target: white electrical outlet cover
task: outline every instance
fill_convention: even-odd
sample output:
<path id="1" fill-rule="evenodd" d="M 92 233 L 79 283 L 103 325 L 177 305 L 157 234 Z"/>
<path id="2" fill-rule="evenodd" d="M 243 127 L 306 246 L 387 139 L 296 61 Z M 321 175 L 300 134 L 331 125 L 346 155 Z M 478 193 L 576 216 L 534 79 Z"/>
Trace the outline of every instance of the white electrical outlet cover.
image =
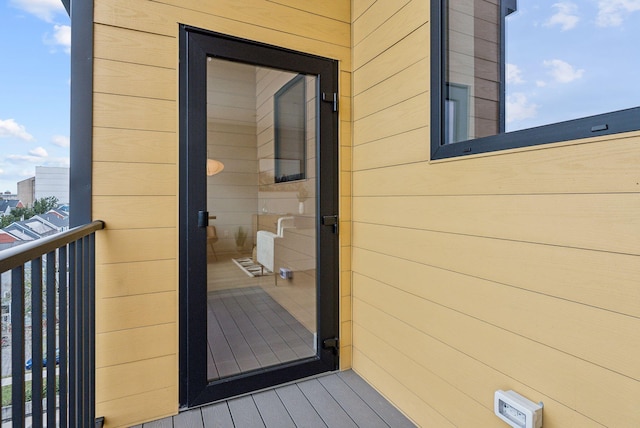
<path id="1" fill-rule="evenodd" d="M 542 428 L 542 405 L 533 402 L 513 391 L 507 391 L 497 390 L 494 396 L 494 411 L 497 416 L 512 427 L 517 428 Z"/>

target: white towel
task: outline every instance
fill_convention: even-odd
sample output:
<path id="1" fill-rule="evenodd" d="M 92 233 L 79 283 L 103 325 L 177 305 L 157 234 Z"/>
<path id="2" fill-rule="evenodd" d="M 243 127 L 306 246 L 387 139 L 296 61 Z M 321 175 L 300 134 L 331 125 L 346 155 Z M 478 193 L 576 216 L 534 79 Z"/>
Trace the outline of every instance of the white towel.
<path id="1" fill-rule="evenodd" d="M 257 233 L 257 246 L 256 253 L 257 262 L 264 266 L 267 269 L 272 272 L 274 271 L 274 253 L 275 239 L 278 236 L 269 231 L 259 230 Z"/>

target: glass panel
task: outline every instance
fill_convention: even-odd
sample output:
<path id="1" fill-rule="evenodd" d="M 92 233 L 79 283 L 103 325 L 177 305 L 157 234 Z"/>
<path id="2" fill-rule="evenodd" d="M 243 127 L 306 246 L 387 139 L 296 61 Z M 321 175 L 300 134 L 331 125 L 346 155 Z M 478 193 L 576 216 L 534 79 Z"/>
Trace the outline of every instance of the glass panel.
<path id="1" fill-rule="evenodd" d="M 522 2 L 514 0 L 447 0 L 445 11 L 445 84 L 443 88 L 445 99 L 445 143 L 451 143 L 576 119 L 637 107 L 640 96 L 640 86 L 631 84 L 635 80 L 637 65 L 636 45 L 640 31 L 640 8 L 617 2 Z"/>
<path id="2" fill-rule="evenodd" d="M 317 86 L 316 77 L 210 58 L 207 69 L 207 203 L 210 216 L 207 244 L 207 295 L 208 379 L 214 380 L 316 356 L 316 138 Z M 289 141 L 276 151 L 276 135 L 285 136 Z M 277 117 L 281 128 L 276 131 Z M 285 176 L 286 180 L 275 179 Z"/>

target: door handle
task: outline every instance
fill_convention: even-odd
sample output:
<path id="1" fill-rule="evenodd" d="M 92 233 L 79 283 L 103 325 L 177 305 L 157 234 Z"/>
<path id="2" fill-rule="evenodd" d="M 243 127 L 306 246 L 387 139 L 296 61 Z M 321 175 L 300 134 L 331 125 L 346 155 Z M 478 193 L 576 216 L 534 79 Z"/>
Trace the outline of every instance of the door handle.
<path id="1" fill-rule="evenodd" d="M 198 227 L 203 228 L 208 226 L 209 224 L 209 213 L 206 211 L 202 211 L 202 210 L 198 212 Z"/>

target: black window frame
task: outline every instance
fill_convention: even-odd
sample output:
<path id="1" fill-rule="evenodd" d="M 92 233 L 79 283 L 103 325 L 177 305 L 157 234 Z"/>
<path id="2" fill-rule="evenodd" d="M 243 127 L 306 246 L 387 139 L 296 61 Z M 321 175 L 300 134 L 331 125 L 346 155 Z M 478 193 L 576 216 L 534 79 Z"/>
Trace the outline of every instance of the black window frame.
<path id="1" fill-rule="evenodd" d="M 445 144 L 445 96 L 446 44 L 447 40 L 446 14 L 448 0 L 433 0 L 431 4 L 431 113 L 431 160 L 443 159 L 560 142 L 569 141 L 640 130 L 640 106 L 536 127 L 467 140 L 455 143 Z M 503 12 L 513 6 L 513 0 L 502 0 L 501 7 Z M 504 112 L 504 90 L 502 90 L 501 112 Z M 503 38 L 501 58 L 505 58 L 504 51 L 504 36 Z M 504 88 L 504 68 L 503 66 L 501 87 Z M 502 13 L 503 19 L 509 14 Z"/>

